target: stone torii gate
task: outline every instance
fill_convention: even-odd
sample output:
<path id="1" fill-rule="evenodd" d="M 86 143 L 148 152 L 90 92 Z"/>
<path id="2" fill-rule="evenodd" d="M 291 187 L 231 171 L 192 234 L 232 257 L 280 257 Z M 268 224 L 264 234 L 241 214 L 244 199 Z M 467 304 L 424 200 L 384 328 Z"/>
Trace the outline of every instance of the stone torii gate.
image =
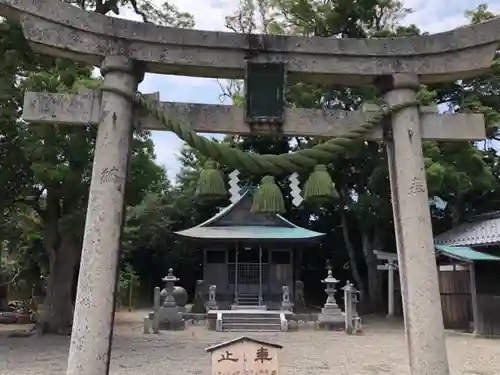
<path id="1" fill-rule="evenodd" d="M 386 263 L 377 266 L 377 270 L 384 271 L 388 271 L 388 310 L 387 317 L 394 317 L 394 296 L 395 292 L 394 281 L 394 272 L 398 269 L 397 258 L 397 254 L 393 253 L 389 253 L 375 250 L 374 252 L 378 259 L 386 261 Z"/>
<path id="2" fill-rule="evenodd" d="M 354 86 L 376 83 L 389 107 L 415 101 L 420 84 L 451 81 L 475 76 L 490 68 L 500 37 L 500 19 L 436 35 L 406 38 L 359 40 L 341 40 L 330 38 L 250 35 L 169 28 L 108 17 L 84 11 L 58 0 L 0 0 L 0 15 L 19 21 L 26 38 L 36 52 L 74 59 L 100 67 L 107 90 L 74 95 L 26 94 L 25 117 L 29 121 L 72 124 L 99 123 L 96 144 L 67 373 L 71 375 L 108 375 L 111 344 L 117 267 L 123 214 L 124 189 L 130 151 L 130 139 L 134 124 L 157 130 L 159 125 L 140 113 L 134 114 L 130 100 L 145 72 L 220 78 L 243 78 L 248 61 L 258 63 L 283 62 L 290 80 Z M 422 150 L 422 139 L 460 140 L 485 138 L 483 116 L 467 114 L 443 115 L 421 112 L 415 105 L 392 114 L 392 120 L 383 135 L 387 147 L 408 349 L 412 375 L 449 375 L 444 335 L 439 295 Z M 282 130 L 283 135 L 340 135 L 370 113 L 287 109 Z M 163 104 L 169 114 L 180 114 L 189 120 L 196 131 L 248 134 L 253 130 L 245 124 L 241 110 L 223 106 L 167 105 Z M 367 139 L 383 139 L 379 128 Z"/>

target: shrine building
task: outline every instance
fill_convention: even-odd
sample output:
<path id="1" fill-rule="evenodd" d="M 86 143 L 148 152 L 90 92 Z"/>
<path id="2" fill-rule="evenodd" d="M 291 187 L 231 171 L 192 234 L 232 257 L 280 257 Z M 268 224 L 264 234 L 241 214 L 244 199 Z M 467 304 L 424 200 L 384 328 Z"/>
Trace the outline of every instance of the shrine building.
<path id="1" fill-rule="evenodd" d="M 216 285 L 217 303 L 220 309 L 259 309 L 279 310 L 282 302 L 282 286 L 288 286 L 290 298 L 294 303 L 296 280 L 300 280 L 301 260 L 303 251 L 320 241 L 324 234 L 297 226 L 278 214 L 267 214 L 251 212 L 252 195 L 247 191 L 241 198 L 208 220 L 194 227 L 176 233 L 193 246 L 197 246 L 204 253 L 203 270 L 203 277 L 205 286 Z"/>

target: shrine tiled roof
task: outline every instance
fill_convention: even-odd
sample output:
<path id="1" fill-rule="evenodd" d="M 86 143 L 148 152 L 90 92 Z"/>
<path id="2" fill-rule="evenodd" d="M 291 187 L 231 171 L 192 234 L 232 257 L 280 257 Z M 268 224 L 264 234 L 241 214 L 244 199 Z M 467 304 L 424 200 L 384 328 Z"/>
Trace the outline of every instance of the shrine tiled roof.
<path id="1" fill-rule="evenodd" d="M 473 246 L 471 247 L 500 245 L 500 211 L 486 214 L 479 215 L 466 222 L 462 223 L 448 231 L 441 234 L 435 237 L 435 244 L 438 245 L 461 246 Z"/>
<path id="2" fill-rule="evenodd" d="M 217 239 L 238 240 L 251 239 L 274 240 L 283 240 L 287 239 L 291 240 L 310 239 L 322 237 L 325 234 L 298 227 L 292 228 L 282 227 L 250 226 L 200 227 L 199 226 L 177 232 L 177 234 L 186 237 L 202 239 Z"/>
<path id="3" fill-rule="evenodd" d="M 194 227 L 177 232 L 175 233 L 181 236 L 193 239 L 222 240 L 262 240 L 275 241 L 286 240 L 284 241 L 313 240 L 326 234 L 313 231 L 296 225 L 278 214 L 264 214 L 251 212 L 251 204 L 252 202 L 250 194 L 247 192 L 236 202 L 225 208 L 208 220 Z"/>
<path id="4" fill-rule="evenodd" d="M 465 247 L 436 245 L 435 247 L 437 252 L 449 257 L 469 262 L 490 261 L 500 261 L 500 257 L 485 253 L 477 251 L 469 247 Z"/>
<path id="5" fill-rule="evenodd" d="M 442 255 L 446 257 L 453 258 L 461 261 L 470 262 L 493 261 L 500 261 L 500 257 L 490 254 L 478 251 L 470 247 L 466 246 L 457 246 L 435 245 L 435 251 L 437 256 Z M 397 260 L 397 253 L 390 253 L 375 251 L 375 254 L 379 260 Z"/>

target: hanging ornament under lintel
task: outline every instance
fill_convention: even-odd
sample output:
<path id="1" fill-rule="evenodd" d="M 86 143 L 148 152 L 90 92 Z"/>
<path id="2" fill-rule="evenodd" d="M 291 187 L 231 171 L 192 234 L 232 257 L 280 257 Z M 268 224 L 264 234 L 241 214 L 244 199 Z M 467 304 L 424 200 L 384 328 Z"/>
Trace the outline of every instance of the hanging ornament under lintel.
<path id="1" fill-rule="evenodd" d="M 230 201 L 231 203 L 235 203 L 239 201 L 241 198 L 241 189 L 239 185 L 239 177 L 238 177 L 240 173 L 238 170 L 234 170 L 228 175 L 229 177 L 229 183 L 230 189 L 229 187 Z"/>
<path id="2" fill-rule="evenodd" d="M 290 194 L 292 197 L 292 203 L 297 207 L 301 205 L 304 199 L 302 198 L 301 193 L 302 192 L 300 186 L 299 177 L 298 173 L 293 173 L 293 174 L 289 176 L 290 186 L 290 190 L 291 188 Z"/>
<path id="3" fill-rule="evenodd" d="M 319 164 L 314 167 L 314 170 L 309 177 L 305 184 L 304 189 L 304 199 L 306 202 L 317 203 L 322 203 L 333 199 L 338 198 L 338 194 L 336 190 L 333 182 L 326 166 L 321 164 Z"/>
<path id="4" fill-rule="evenodd" d="M 282 193 L 273 176 L 264 176 L 258 189 L 253 196 L 253 202 L 251 210 L 252 212 L 256 212 L 270 214 L 281 214 L 285 212 L 285 208 L 284 199 Z"/>
<path id="5" fill-rule="evenodd" d="M 224 199 L 227 197 L 227 193 L 226 188 L 222 174 L 218 167 L 216 162 L 210 160 L 205 163 L 203 170 L 200 173 L 197 185 L 196 192 L 196 197 L 201 201 L 216 201 Z"/>

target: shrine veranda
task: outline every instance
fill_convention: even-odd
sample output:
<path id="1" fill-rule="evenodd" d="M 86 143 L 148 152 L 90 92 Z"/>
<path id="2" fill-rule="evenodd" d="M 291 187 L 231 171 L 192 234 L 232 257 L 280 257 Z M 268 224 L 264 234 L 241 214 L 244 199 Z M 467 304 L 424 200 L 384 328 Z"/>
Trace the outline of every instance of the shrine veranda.
<path id="1" fill-rule="evenodd" d="M 221 33 L 163 27 L 113 18 L 81 10 L 57 0 L 0 0 L 0 15 L 19 21 L 25 36 L 35 51 L 85 62 L 100 67 L 104 80 L 103 91 L 72 95 L 27 93 L 24 107 L 25 119 L 35 122 L 74 124 L 96 123 L 98 128 L 78 287 L 67 375 L 104 375 L 109 373 L 110 347 L 113 319 L 113 297 L 123 214 L 123 195 L 130 150 L 129 141 L 134 124 L 157 130 L 160 124 L 174 131 L 218 161 L 251 168 L 248 154 L 234 159 L 217 152 L 189 130 L 220 133 L 343 136 L 347 138 L 383 139 L 387 147 L 396 237 L 410 369 L 411 375 L 450 374 L 445 342 L 438 287 L 422 150 L 422 139 L 472 140 L 485 138 L 484 119 L 478 114 L 438 114 L 418 109 L 417 93 L 421 84 L 451 81 L 475 76 L 489 69 L 500 39 L 500 18 L 436 35 L 402 38 L 360 40 Z M 284 90 L 284 80 L 341 84 L 353 86 L 375 83 L 387 107 L 351 113 L 284 108 L 283 98 L 277 98 L 270 108 L 246 106 L 243 110 L 222 106 L 199 106 L 167 103 L 158 105 L 136 95 L 137 87 L 145 72 L 219 78 L 247 78 L 247 90 L 259 75 L 268 74 L 272 69 L 275 88 Z M 312 158 L 295 157 L 295 162 L 312 167 L 327 160 L 325 153 L 343 149 L 339 141 L 334 139 Z M 256 163 L 262 167 L 262 174 L 272 174 L 268 170 L 297 172 L 285 157 L 272 159 L 261 158 Z M 392 118 L 382 127 L 373 127 L 387 114 Z M 246 96 L 258 101 L 268 99 L 247 91 Z M 141 105 L 141 111 L 134 111 L 131 101 Z M 371 116 L 361 129 L 359 120 Z"/>

